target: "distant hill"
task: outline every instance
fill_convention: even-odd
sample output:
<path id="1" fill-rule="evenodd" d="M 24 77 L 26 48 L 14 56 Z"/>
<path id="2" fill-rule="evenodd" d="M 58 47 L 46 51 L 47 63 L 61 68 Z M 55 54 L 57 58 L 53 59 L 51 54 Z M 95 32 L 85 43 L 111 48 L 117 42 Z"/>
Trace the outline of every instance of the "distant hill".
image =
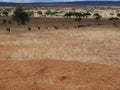
<path id="1" fill-rule="evenodd" d="M 70 5 L 74 6 L 72 5 L 83 6 L 120 6 L 120 1 L 75 1 L 73 2 L 58 2 L 48 3 L 44 3 L 38 2 L 40 3 L 18 3 L 4 2 L 0 2 L 0 6 L 37 6 L 35 7 L 40 6 L 54 6 L 59 5 L 64 6 L 68 5 L 66 6 L 72 6 Z"/>

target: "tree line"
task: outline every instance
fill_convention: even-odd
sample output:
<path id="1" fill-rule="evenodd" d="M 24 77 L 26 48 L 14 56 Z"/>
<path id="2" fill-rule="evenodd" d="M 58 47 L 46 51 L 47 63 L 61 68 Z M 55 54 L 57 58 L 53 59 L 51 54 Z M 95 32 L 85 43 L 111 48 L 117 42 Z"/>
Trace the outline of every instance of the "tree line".
<path id="1" fill-rule="evenodd" d="M 23 25 L 24 25 L 29 22 L 31 17 L 34 16 L 34 11 L 26 11 L 21 7 L 17 7 L 14 12 L 12 16 L 13 20 L 17 22 L 19 26 L 20 24 Z M 63 16 L 68 18 L 75 17 L 75 20 L 79 21 L 83 19 L 81 18 L 87 18 L 91 16 L 92 14 L 89 12 L 79 12 L 72 11 L 65 13 Z M 47 15 L 52 15 L 50 16 L 57 14 L 58 13 L 62 13 L 63 11 L 56 10 L 56 11 L 47 10 L 44 14 Z M 96 21 L 100 20 L 102 17 L 99 13 L 96 13 L 92 15 L 95 17 Z M 110 14 L 112 17 L 108 19 L 111 20 L 119 20 L 120 14 L 120 13 L 117 13 L 117 17 L 113 17 L 113 15 L 114 14 Z M 4 9 L 6 10 L 3 10 L 2 14 L 6 16 L 8 16 L 8 13 L 12 10 L 8 9 Z M 43 15 L 43 12 L 41 11 L 37 11 L 38 16 L 39 15 Z M 7 20 L 3 19 L 3 23 L 6 23 L 6 21 Z M 8 21 L 9 24 L 11 24 L 11 21 Z"/>

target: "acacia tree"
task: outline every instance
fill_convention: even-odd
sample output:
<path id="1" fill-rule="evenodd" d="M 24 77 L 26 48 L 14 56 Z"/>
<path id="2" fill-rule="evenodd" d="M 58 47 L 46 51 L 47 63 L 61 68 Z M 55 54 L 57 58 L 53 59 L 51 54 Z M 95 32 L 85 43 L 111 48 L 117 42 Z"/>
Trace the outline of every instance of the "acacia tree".
<path id="1" fill-rule="evenodd" d="M 86 18 L 87 18 L 92 15 L 90 14 L 92 13 L 87 12 L 85 13 L 83 13 Z"/>
<path id="2" fill-rule="evenodd" d="M 73 12 L 67 12 L 69 13 L 65 13 L 64 16 L 65 17 L 69 18 L 75 15 L 74 14 Z"/>
<path id="3" fill-rule="evenodd" d="M 18 25 L 23 24 L 21 25 L 25 25 L 27 21 L 28 23 L 30 19 L 30 18 L 29 14 L 22 9 L 22 7 L 17 7 L 13 15 L 13 20 L 19 23 L 18 24 Z"/>
<path id="4" fill-rule="evenodd" d="M 79 19 L 81 18 L 82 20 L 83 14 L 80 12 L 74 12 L 74 16 Z"/>
<path id="5" fill-rule="evenodd" d="M 96 13 L 92 16 L 94 16 L 97 22 L 103 17 L 98 13 Z"/>
<path id="6" fill-rule="evenodd" d="M 79 25 L 82 19 L 83 15 L 81 12 L 74 12 L 73 15 L 75 18 L 74 20 L 77 22 L 79 22 Z M 80 25 L 76 26 L 79 27 L 79 26 Z"/>

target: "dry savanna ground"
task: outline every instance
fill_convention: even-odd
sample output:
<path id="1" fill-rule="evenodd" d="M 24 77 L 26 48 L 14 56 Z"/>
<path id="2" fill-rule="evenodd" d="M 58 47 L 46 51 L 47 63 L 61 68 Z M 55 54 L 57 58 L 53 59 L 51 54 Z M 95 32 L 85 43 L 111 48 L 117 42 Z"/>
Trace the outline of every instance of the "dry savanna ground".
<path id="1" fill-rule="evenodd" d="M 120 90 L 120 21 L 111 21 L 104 19 L 98 22 L 93 19 L 87 19 L 77 22 L 73 19 L 57 18 L 33 18 L 29 24 L 21 26 L 19 26 L 15 23 L 5 25 L 1 24 L 0 31 L 0 90 Z M 11 29 L 10 33 L 6 31 L 7 27 Z M 31 31 L 27 29 L 31 27 Z M 1 21 L 4 18 L 0 18 Z"/>

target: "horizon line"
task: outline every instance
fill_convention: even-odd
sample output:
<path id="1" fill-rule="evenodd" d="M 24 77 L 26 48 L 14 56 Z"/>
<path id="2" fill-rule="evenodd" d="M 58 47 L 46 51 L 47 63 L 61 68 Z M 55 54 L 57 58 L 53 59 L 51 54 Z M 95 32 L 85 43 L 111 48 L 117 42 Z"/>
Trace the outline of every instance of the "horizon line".
<path id="1" fill-rule="evenodd" d="M 108 0 L 110 1 L 101 0 L 99 1 L 95 0 L 87 1 L 89 0 L 83 1 L 79 1 L 75 0 L 77 1 L 59 1 L 47 2 L 41 1 L 43 2 L 13 2 L 15 1 L 11 2 L 0 1 L 0 3 L 19 3 L 17 4 L 22 3 L 61 3 L 72 2 L 70 3 L 75 2 L 120 2 L 119 0 Z"/>

